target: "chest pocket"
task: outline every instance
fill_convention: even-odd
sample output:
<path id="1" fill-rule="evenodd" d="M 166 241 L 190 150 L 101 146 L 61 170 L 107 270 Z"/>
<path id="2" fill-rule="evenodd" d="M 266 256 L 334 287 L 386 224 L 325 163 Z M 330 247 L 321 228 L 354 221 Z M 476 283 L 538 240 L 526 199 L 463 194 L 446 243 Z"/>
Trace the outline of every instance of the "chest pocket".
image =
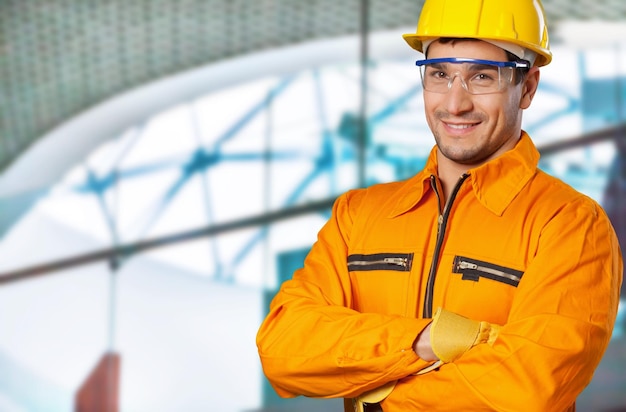
<path id="1" fill-rule="evenodd" d="M 353 254 L 348 256 L 347 265 L 350 275 L 354 309 L 362 312 L 404 315 L 406 311 L 407 299 L 407 292 L 413 260 L 413 253 L 375 253 L 373 254 Z"/>
<path id="2" fill-rule="evenodd" d="M 434 307 L 442 306 L 449 310 L 470 318 L 488 321 L 502 325 L 506 323 L 511 309 L 512 304 L 518 291 L 518 286 L 523 276 L 523 271 L 509 267 L 496 264 L 489 261 L 458 255 L 445 256 L 448 260 L 441 266 L 434 292 Z M 450 268 L 446 272 L 444 268 Z"/>
<path id="3" fill-rule="evenodd" d="M 497 265 L 491 263 L 462 256 L 455 256 L 453 263 L 453 273 L 462 274 L 462 280 L 479 281 L 481 277 L 504 283 L 512 286 L 517 287 L 523 275 L 522 271 L 517 270 Z"/>

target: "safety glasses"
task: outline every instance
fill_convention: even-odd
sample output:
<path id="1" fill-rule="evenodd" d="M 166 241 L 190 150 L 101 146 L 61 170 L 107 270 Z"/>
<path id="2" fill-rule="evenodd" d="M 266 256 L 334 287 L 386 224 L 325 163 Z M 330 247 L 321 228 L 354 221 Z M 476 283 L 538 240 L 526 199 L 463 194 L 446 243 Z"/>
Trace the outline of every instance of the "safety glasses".
<path id="1" fill-rule="evenodd" d="M 435 58 L 415 61 L 420 70 L 420 74 L 424 90 L 436 93 L 447 93 L 451 88 L 456 77 L 460 79 L 463 88 L 469 93 L 475 95 L 497 93 L 503 90 L 511 83 L 515 69 L 522 68 L 530 68 L 530 63 L 524 60 L 504 62 L 469 58 Z"/>

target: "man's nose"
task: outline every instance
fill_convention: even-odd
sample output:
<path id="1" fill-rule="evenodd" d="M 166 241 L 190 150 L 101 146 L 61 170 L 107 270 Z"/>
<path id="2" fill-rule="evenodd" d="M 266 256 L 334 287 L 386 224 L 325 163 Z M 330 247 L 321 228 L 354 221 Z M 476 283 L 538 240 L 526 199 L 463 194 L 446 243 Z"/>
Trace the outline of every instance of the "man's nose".
<path id="1" fill-rule="evenodd" d="M 447 95 L 447 100 L 446 104 L 448 112 L 452 114 L 456 114 L 472 110 L 473 105 L 472 102 L 471 95 L 467 89 L 467 84 L 458 73 L 451 78 Z"/>

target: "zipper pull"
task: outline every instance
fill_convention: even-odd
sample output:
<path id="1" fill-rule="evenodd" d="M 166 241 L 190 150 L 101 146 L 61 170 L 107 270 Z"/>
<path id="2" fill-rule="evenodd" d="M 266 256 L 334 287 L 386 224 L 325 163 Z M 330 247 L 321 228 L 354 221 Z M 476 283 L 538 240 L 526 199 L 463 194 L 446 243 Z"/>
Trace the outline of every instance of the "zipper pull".
<path id="1" fill-rule="evenodd" d="M 457 266 L 457 269 L 472 269 L 476 270 L 478 267 L 478 265 L 476 264 L 464 261 L 460 261 Z"/>
<path id="2" fill-rule="evenodd" d="M 407 265 L 407 260 L 406 258 L 396 257 L 388 257 L 383 259 L 384 263 L 392 264 L 397 265 L 404 267 L 408 266 Z"/>

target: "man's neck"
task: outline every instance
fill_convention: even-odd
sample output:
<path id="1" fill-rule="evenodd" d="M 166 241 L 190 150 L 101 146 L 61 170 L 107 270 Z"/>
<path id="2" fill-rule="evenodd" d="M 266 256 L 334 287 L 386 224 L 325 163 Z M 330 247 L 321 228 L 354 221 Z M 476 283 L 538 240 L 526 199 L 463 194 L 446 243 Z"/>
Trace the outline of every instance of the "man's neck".
<path id="1" fill-rule="evenodd" d="M 452 191 L 462 175 L 468 171 L 472 166 L 465 165 L 453 162 L 448 159 L 437 151 L 438 161 L 438 175 L 444 194 L 444 201 L 447 201 Z"/>

